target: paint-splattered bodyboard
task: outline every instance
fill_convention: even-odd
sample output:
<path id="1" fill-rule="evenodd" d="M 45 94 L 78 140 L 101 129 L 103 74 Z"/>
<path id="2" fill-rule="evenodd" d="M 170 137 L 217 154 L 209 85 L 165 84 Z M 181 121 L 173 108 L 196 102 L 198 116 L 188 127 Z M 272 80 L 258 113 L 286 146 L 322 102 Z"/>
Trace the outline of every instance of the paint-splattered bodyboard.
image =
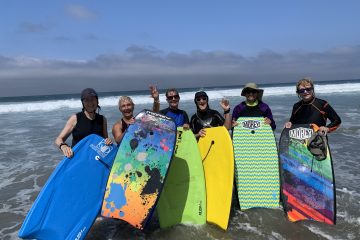
<path id="1" fill-rule="evenodd" d="M 146 110 L 144 110 L 135 117 L 135 123 L 130 125 L 126 131 L 120 145 L 108 180 L 102 208 L 102 216 L 121 219 L 142 230 L 150 218 L 162 189 L 163 185 L 174 150 L 176 139 L 176 127 L 174 122 L 171 118 Z"/>

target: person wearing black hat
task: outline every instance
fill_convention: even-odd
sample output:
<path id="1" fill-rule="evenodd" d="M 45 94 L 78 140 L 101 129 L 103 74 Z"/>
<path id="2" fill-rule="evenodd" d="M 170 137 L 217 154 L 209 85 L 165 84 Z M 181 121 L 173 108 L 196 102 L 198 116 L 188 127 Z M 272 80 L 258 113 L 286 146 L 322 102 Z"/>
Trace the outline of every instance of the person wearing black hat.
<path id="1" fill-rule="evenodd" d="M 240 117 L 264 117 L 264 122 L 270 125 L 273 131 L 277 128 L 270 108 L 267 104 L 262 101 L 263 89 L 259 89 L 255 83 L 247 83 L 244 87 L 241 93 L 241 96 L 245 96 L 246 100 L 237 105 L 234 109 L 232 115 L 233 122 L 233 126 L 237 126 L 237 119 Z"/>
<path id="2" fill-rule="evenodd" d="M 72 146 L 73 147 L 81 140 L 87 136 L 91 134 L 96 134 L 106 139 L 105 144 L 111 144 L 112 140 L 108 138 L 107 125 L 107 121 L 105 117 L 96 112 L 96 110 L 100 109 L 98 98 L 98 96 L 95 90 L 91 88 L 85 88 L 81 93 L 82 111 L 78 113 L 71 116 L 57 138 L 55 139 L 55 143 L 67 158 L 73 156 Z M 71 147 L 66 143 L 66 139 L 72 134 L 72 142 Z"/>
<path id="3" fill-rule="evenodd" d="M 169 105 L 168 108 L 163 109 L 159 111 L 160 107 L 159 94 L 156 87 L 154 86 L 150 86 L 151 95 L 154 100 L 153 109 L 154 112 L 158 112 L 162 114 L 172 118 L 175 121 L 176 127 L 182 127 L 186 130 L 190 129 L 189 128 L 189 121 L 188 114 L 183 110 L 179 109 L 179 105 L 180 97 L 179 92 L 174 88 L 167 89 L 166 94 L 165 92 L 166 99 Z"/>
<path id="4" fill-rule="evenodd" d="M 196 112 L 191 118 L 190 123 L 190 127 L 197 138 L 206 136 L 206 128 L 221 126 L 225 126 L 228 130 L 231 126 L 230 107 L 228 100 L 224 99 L 220 102 L 220 104 L 224 111 L 224 117 L 217 111 L 210 108 L 208 103 L 209 99 L 207 93 L 203 91 L 200 91 L 195 93 L 194 101 L 197 108 Z"/>

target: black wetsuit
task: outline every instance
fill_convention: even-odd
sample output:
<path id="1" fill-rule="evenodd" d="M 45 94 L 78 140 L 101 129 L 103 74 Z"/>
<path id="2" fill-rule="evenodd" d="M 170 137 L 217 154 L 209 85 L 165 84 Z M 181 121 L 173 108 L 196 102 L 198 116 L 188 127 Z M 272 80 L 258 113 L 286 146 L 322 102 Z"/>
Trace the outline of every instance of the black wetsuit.
<path id="1" fill-rule="evenodd" d="M 330 132 L 338 128 L 341 123 L 341 119 L 335 111 L 325 100 L 315 98 L 309 103 L 304 103 L 302 100 L 294 104 L 290 121 L 293 124 L 311 124 L 313 123 L 319 126 L 324 126 L 328 127 Z M 327 126 L 326 124 L 328 119 L 331 121 Z"/>
<path id="2" fill-rule="evenodd" d="M 103 128 L 104 119 L 103 116 L 96 113 L 95 115 L 95 119 L 91 120 L 87 118 L 84 112 L 80 112 L 76 114 L 77 120 L 76 126 L 74 128 L 72 132 L 72 138 L 73 136 L 72 143 L 72 147 L 73 147 L 81 140 L 87 136 L 91 134 L 96 134 L 102 137 L 106 137 L 102 134 L 104 133 Z"/>
<path id="3" fill-rule="evenodd" d="M 190 126 L 194 134 L 197 134 L 201 129 L 206 128 L 221 126 L 223 126 L 225 121 L 224 117 L 220 115 L 218 111 L 210 109 L 205 110 L 207 111 L 198 111 L 191 117 Z"/>

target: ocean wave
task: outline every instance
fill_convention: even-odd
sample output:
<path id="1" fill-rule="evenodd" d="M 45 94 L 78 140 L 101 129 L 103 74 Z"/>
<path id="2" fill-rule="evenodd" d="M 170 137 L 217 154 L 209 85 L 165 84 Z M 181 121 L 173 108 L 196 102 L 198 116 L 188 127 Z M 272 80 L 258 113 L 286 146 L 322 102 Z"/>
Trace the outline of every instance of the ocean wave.
<path id="1" fill-rule="evenodd" d="M 79 109 L 82 107 L 79 99 L 73 98 L 68 98 L 68 99 L 37 101 L 12 102 L 0 103 L 0 114 L 22 112 L 45 111 L 52 111 L 60 109 Z M 316 93 L 325 94 L 332 94 L 330 93 L 338 94 L 355 93 L 360 92 L 360 83 L 340 83 L 342 84 L 337 84 L 315 85 Z M 234 88 L 232 89 L 217 89 L 205 90 L 211 100 L 216 100 L 224 98 L 235 97 L 240 96 L 242 88 Z M 277 86 L 272 87 L 264 87 L 264 96 L 282 96 L 295 95 L 295 86 Z M 119 94 L 114 96 L 109 96 L 100 98 L 100 106 L 106 107 L 117 106 L 119 97 Z M 138 95 L 130 95 L 130 96 L 136 104 L 152 104 L 153 100 L 149 95 L 140 94 Z M 194 97 L 194 91 L 186 91 L 180 93 L 182 102 L 186 102 L 193 101 Z M 159 97 L 162 103 L 166 102 L 165 96 L 163 95 Z"/>

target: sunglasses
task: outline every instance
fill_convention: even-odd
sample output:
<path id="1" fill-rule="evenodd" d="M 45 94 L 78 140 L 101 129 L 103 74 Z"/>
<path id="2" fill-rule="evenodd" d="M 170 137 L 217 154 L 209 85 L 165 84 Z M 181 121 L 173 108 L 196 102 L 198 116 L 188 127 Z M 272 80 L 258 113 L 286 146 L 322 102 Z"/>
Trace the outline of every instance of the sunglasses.
<path id="1" fill-rule="evenodd" d="M 171 100 L 175 99 L 176 100 L 180 98 L 180 96 L 178 95 L 174 95 L 172 96 L 167 96 L 167 100 Z"/>
<path id="2" fill-rule="evenodd" d="M 258 91 L 253 89 L 247 89 L 249 90 L 245 90 L 244 93 L 247 94 L 254 94 L 258 93 Z"/>
<path id="3" fill-rule="evenodd" d="M 314 90 L 313 89 L 312 87 L 308 88 L 305 88 L 297 90 L 297 93 L 302 94 L 306 92 L 310 92 Z"/>
<path id="4" fill-rule="evenodd" d="M 199 102 L 202 100 L 205 101 L 207 101 L 207 97 L 200 97 L 196 98 L 196 101 Z"/>

